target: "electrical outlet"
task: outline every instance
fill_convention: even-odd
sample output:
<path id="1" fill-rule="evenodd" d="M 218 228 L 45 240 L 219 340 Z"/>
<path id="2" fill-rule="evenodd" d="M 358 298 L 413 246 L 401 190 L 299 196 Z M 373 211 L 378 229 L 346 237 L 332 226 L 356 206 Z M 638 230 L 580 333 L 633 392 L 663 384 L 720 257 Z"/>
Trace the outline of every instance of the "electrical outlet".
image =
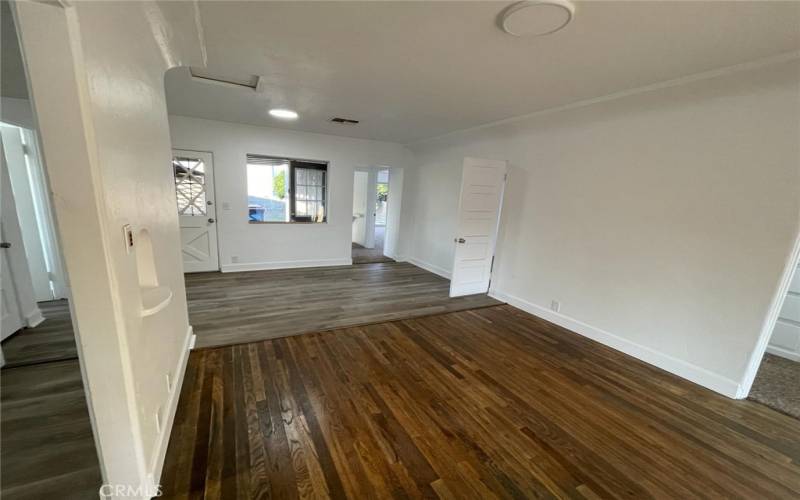
<path id="1" fill-rule="evenodd" d="M 555 312 L 560 312 L 560 302 L 556 300 L 552 300 L 551 303 L 551 310 L 553 310 Z"/>
<path id="2" fill-rule="evenodd" d="M 231 206 L 229 202 L 223 202 L 222 205 L 222 209 L 226 211 L 227 211 L 231 210 Z"/>
<path id="3" fill-rule="evenodd" d="M 238 263 L 239 261 L 239 257 L 237 256 L 231 256 L 231 263 Z"/>
<path id="4" fill-rule="evenodd" d="M 132 228 L 130 224 L 124 224 L 123 229 L 124 241 L 127 254 L 130 254 L 134 245 L 134 238 Z"/>

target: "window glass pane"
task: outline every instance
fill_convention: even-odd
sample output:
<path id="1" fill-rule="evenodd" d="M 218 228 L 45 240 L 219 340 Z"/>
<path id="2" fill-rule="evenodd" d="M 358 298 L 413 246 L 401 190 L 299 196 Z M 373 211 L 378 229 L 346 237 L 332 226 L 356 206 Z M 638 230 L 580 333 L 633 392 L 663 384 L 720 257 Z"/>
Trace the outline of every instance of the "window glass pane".
<path id="1" fill-rule="evenodd" d="M 326 164 L 310 162 L 247 154 L 248 218 L 250 222 L 325 222 L 327 217 L 325 200 L 326 194 Z"/>
<path id="2" fill-rule="evenodd" d="M 275 159 L 248 155 L 247 172 L 248 207 L 248 221 L 253 222 L 289 222 L 289 160 L 283 159 Z"/>
<path id="3" fill-rule="evenodd" d="M 176 191 L 177 210 L 179 215 L 190 216 L 205 216 L 207 209 L 206 202 L 205 169 L 202 159 L 182 157 L 174 157 L 172 162 Z"/>
<path id="4" fill-rule="evenodd" d="M 316 168 L 295 167 L 295 214 L 296 220 L 301 221 L 324 222 L 326 218 L 324 201 L 325 195 L 325 176 L 326 172 L 324 169 Z"/>

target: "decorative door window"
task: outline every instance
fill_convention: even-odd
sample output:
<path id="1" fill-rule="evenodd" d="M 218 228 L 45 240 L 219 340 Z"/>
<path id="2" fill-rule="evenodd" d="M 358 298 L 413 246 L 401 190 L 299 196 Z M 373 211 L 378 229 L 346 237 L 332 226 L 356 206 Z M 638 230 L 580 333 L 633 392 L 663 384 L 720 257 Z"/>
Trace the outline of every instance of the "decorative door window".
<path id="1" fill-rule="evenodd" d="M 175 182 L 178 214 L 186 216 L 205 216 L 207 213 L 206 198 L 206 181 L 205 164 L 201 159 L 184 157 L 174 157 L 172 162 Z"/>

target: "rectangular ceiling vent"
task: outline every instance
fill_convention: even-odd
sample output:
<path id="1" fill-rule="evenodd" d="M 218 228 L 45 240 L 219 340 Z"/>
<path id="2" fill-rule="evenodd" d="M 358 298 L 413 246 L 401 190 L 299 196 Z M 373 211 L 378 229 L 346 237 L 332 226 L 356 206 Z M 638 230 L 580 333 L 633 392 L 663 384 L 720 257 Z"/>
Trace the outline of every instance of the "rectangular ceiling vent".
<path id="1" fill-rule="evenodd" d="M 358 120 L 349 119 L 340 117 L 335 117 L 330 120 L 330 121 L 334 123 L 345 124 L 357 124 L 361 122 Z"/>
<path id="2" fill-rule="evenodd" d="M 189 68 L 191 78 L 209 83 L 235 86 L 247 88 L 257 91 L 263 90 L 263 79 L 257 75 L 252 75 L 236 77 L 218 75 L 208 71 L 209 70 L 193 67 Z"/>

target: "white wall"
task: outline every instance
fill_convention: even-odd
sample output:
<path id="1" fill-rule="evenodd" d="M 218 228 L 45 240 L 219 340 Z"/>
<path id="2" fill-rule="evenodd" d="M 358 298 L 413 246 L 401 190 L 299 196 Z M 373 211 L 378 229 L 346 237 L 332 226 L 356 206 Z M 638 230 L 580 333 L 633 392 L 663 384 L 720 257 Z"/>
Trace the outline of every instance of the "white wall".
<path id="1" fill-rule="evenodd" d="M 12 5 L 17 14 L 22 49 L 28 67 L 32 100 L 36 114 L 63 254 L 71 286 L 71 306 L 104 479 L 110 483 L 137 486 L 158 480 L 181 384 L 190 337 L 182 271 L 173 181 L 168 167 L 171 155 L 163 81 L 165 70 L 174 65 L 203 65 L 203 49 L 196 23 L 195 2 L 123 2 L 119 3 L 75 2 L 65 8 L 56 3 L 17 2 Z M 136 246 L 130 254 L 125 249 L 122 227 L 129 223 L 137 232 L 146 229 L 151 234 L 155 266 L 160 283 L 173 291 L 172 301 L 156 315 L 143 317 Z"/>
<path id="2" fill-rule="evenodd" d="M 722 71 L 643 92 L 454 134 L 410 146 L 420 166 L 406 173 L 408 183 L 404 231 L 409 241 L 408 256 L 436 268 L 451 269 L 462 160 L 466 156 L 509 160 L 510 166 L 492 289 L 499 297 L 730 396 L 737 395 L 798 232 L 800 209 L 800 98 L 800 68 L 796 60 L 745 71 Z M 552 299 L 561 301 L 561 315 L 548 311 Z"/>
<path id="3" fill-rule="evenodd" d="M 398 144 L 230 123 L 170 115 L 169 120 L 173 148 L 213 152 L 214 161 L 220 260 L 223 271 L 305 266 L 347 265 L 351 260 L 353 173 L 356 167 L 384 166 L 401 167 L 409 164 L 410 154 L 406 148 Z M 247 192 L 245 158 L 248 153 L 304 159 L 329 161 L 328 171 L 329 203 L 327 224 L 248 224 L 247 219 Z M 238 257 L 238 263 L 233 262 L 233 257 Z"/>

